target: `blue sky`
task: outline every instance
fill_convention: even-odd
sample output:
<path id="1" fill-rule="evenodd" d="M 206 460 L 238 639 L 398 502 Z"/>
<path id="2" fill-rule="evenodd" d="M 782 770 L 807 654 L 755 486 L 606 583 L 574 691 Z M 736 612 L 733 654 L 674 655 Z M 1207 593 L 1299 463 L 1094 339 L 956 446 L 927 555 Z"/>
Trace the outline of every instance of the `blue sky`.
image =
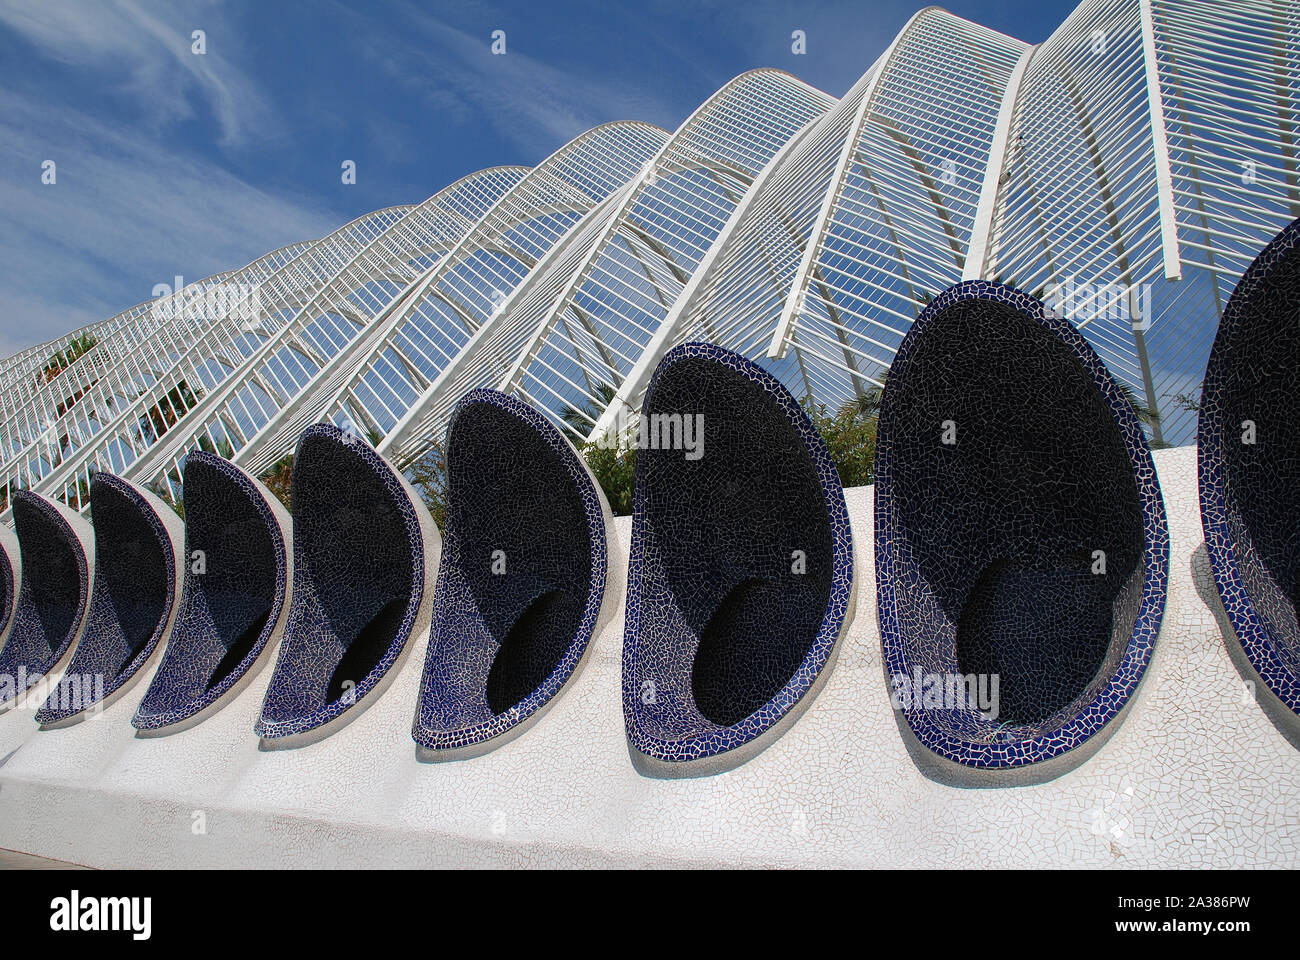
<path id="1" fill-rule="evenodd" d="M 0 356 L 127 308 L 179 274 L 188 281 L 243 264 L 286 243 L 321 236 L 365 212 L 395 203 L 416 202 L 475 169 L 505 163 L 534 164 L 583 129 L 613 119 L 641 119 L 672 129 L 719 86 L 745 69 L 780 67 L 837 96 L 861 75 L 919 5 L 913 0 L 852 0 L 848 2 L 476 2 L 170 2 L 139 0 L 0 0 Z M 1031 42 L 1044 40 L 1074 6 L 1066 2 L 958 0 L 944 5 L 955 13 Z M 505 30 L 507 55 L 491 55 L 492 31 Z M 806 31 L 807 54 L 790 52 L 794 29 Z M 340 182 L 344 159 L 357 164 L 356 185 Z M 206 31 L 206 55 L 191 53 L 195 29 Z M 56 184 L 41 184 L 43 161 L 56 162 Z"/>

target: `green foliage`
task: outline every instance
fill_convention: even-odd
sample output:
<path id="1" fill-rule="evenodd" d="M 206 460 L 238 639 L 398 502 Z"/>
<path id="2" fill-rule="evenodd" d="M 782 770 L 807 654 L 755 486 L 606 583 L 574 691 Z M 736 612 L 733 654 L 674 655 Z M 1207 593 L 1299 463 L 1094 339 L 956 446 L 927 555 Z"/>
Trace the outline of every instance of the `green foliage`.
<path id="1" fill-rule="evenodd" d="M 181 380 L 176 387 L 166 393 L 164 398 L 149 408 L 139 422 L 141 432 L 146 438 L 151 437 L 155 440 L 177 423 L 178 419 L 194 407 L 203 394 L 202 390 L 193 391 L 185 380 Z"/>
<path id="2" fill-rule="evenodd" d="M 1145 402 L 1132 387 L 1122 381 L 1118 381 L 1121 390 L 1130 406 L 1140 422 L 1148 426 L 1154 426 L 1160 421 L 1160 415 Z"/>
<path id="3" fill-rule="evenodd" d="M 583 443 L 580 448 L 580 452 L 605 495 L 614 516 L 631 515 L 633 508 L 633 501 L 636 455 L 636 450 L 601 446 L 595 443 Z"/>
<path id="4" fill-rule="evenodd" d="M 588 435 L 604 410 L 615 398 L 616 388 L 606 384 L 599 384 L 594 388 L 597 404 L 585 402 L 576 407 L 567 404 L 562 407 L 560 413 L 560 420 L 573 429 L 578 436 L 584 437 Z"/>
<path id="5" fill-rule="evenodd" d="M 65 487 L 61 498 L 62 502 L 72 510 L 77 511 L 83 506 L 91 502 L 90 487 L 87 479 L 79 478 L 73 488 Z"/>
<path id="6" fill-rule="evenodd" d="M 575 441 L 575 445 L 602 489 L 614 516 L 628 515 L 632 513 L 636 455 L 634 450 L 605 447 L 593 442 Z M 594 389 L 596 403 L 583 403 L 577 407 L 566 405 L 560 410 L 560 419 L 580 437 L 588 435 L 603 412 L 615 398 L 616 388 L 607 384 L 597 384 Z"/>
<path id="7" fill-rule="evenodd" d="M 214 445 L 212 441 L 207 434 L 201 434 L 198 438 L 197 442 L 199 447 L 202 451 L 216 455 L 224 459 L 230 460 L 233 456 L 233 448 L 230 442 L 224 439 Z"/>
<path id="8" fill-rule="evenodd" d="M 420 495 L 440 531 L 445 529 L 447 506 L 447 483 L 445 454 L 440 444 L 435 443 L 418 457 L 407 464 L 403 471 L 409 481 Z"/>
<path id="9" fill-rule="evenodd" d="M 183 521 L 185 518 L 184 500 L 183 496 L 175 498 L 171 495 L 167 487 L 161 483 L 157 483 L 150 488 L 160 499 L 173 509 L 173 510 Z"/>
<path id="10" fill-rule="evenodd" d="M 37 386 L 53 381 L 59 374 L 96 345 L 96 338 L 88 334 L 84 334 L 80 337 L 73 339 L 64 350 L 55 352 L 49 359 L 37 376 Z"/>
<path id="11" fill-rule="evenodd" d="M 806 397 L 804 408 L 825 442 L 836 468 L 842 485 L 846 487 L 867 485 L 874 482 L 874 471 L 880 391 L 874 390 L 843 404 L 832 414 L 825 405 Z"/>
<path id="12" fill-rule="evenodd" d="M 262 474 L 259 478 L 284 506 L 288 511 L 292 512 L 292 478 L 294 458 L 294 453 L 289 453 L 282 457 Z"/>

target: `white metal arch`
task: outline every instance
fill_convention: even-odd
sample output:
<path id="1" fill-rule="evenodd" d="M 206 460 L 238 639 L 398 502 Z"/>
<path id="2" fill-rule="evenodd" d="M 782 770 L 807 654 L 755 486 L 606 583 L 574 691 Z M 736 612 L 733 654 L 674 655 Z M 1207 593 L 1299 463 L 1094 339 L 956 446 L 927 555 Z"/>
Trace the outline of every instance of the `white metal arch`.
<path id="1" fill-rule="evenodd" d="M 580 217 L 633 176 L 668 137 L 667 131 L 642 123 L 614 123 L 594 128 L 575 138 L 540 164 L 501 198 L 459 243 L 387 307 L 368 331 L 321 371 L 303 401 L 286 408 L 234 457 L 235 462 L 259 472 L 292 447 L 301 429 L 323 416 L 382 433 L 398 419 L 477 329 L 490 321 L 504 299 Z"/>
<path id="2" fill-rule="evenodd" d="M 152 301 L 0 361 L 0 452 L 5 480 L 73 500 L 94 465 L 167 483 L 195 445 L 229 443 L 239 462 L 258 470 L 290 446 L 303 424 L 321 415 L 385 435 L 380 448 L 404 460 L 439 435 L 455 399 L 468 387 L 492 383 L 526 398 L 557 419 L 593 419 L 589 436 L 611 429 L 619 410 L 636 406 L 659 356 L 683 338 L 709 339 L 762 361 L 798 393 L 832 405 L 879 385 L 907 328 L 933 292 L 962 278 L 1001 279 L 1054 300 L 1152 412 L 1155 441 L 1187 442 L 1194 435 L 1196 394 L 1219 314 L 1242 271 L 1268 239 L 1300 212 L 1300 5 L 1292 0 L 1086 0 L 1035 49 L 935 8 L 922 9 L 841 102 L 774 70 L 744 73 L 702 104 L 671 137 L 644 124 L 606 124 L 607 153 L 572 143 L 459 219 L 399 222 L 410 207 L 378 212 L 315 244 L 300 245 L 185 288 L 190 297 L 262 271 L 257 288 L 268 308 L 252 320 L 187 309 L 163 318 Z M 47 384 L 36 381 L 45 360 L 85 330 L 100 343 Z M 1147 316 L 1113 315 L 1100 292 L 1118 288 L 1146 298 Z"/>
<path id="3" fill-rule="evenodd" d="M 418 277 L 446 254 L 502 196 L 527 175 L 528 167 L 494 167 L 462 178 L 414 208 L 348 254 L 330 277 L 295 309 L 294 314 L 241 363 L 231 376 L 201 399 L 167 436 L 130 467 L 126 476 L 144 483 L 162 484 L 170 497 L 179 497 L 184 456 L 199 444 L 235 453 L 304 392 L 330 360 L 365 333 L 375 319 Z"/>
<path id="4" fill-rule="evenodd" d="M 261 283 L 312 248 L 315 241 L 282 247 L 239 270 L 215 275 L 190 285 L 165 300 L 150 300 L 120 315 L 117 329 L 27 400 L 3 425 L 12 451 L 3 464 L 4 502 L 7 506 L 11 488 L 27 487 L 59 465 L 65 457 L 123 415 L 131 402 L 160 377 L 204 329 L 227 318 L 200 315 L 196 307 L 204 303 L 207 291 L 227 283 L 240 289 Z"/>
<path id="5" fill-rule="evenodd" d="M 588 216 L 603 221 L 597 232 L 588 224 L 572 232 L 544 269 L 536 269 L 508 301 L 490 333 L 476 338 L 387 435 L 379 449 L 409 458 L 439 434 L 450 406 L 465 385 L 494 383 L 521 396 L 559 420 L 566 409 L 599 411 L 633 364 L 763 166 L 810 119 L 825 112 L 834 99 L 780 71 L 759 69 L 734 78 L 697 109 L 663 146 L 621 198 L 619 210 L 605 208 Z"/>
<path id="6" fill-rule="evenodd" d="M 160 310 L 158 298 L 145 301 L 106 321 L 82 329 L 74 336 L 95 335 L 97 343 L 52 379 L 37 378 L 34 373 L 50 358 L 50 353 L 36 354 L 43 359 L 22 364 L 34 374 L 25 378 L 16 371 L 5 392 L 7 403 L 0 417 L 4 428 L 3 442 L 7 460 L 47 430 L 52 421 L 70 409 L 88 389 L 106 379 L 117 380 L 133 377 L 123 369 L 140 361 L 139 350 L 157 334 L 181 339 L 192 335 L 197 322 L 192 310 L 183 309 L 185 304 L 202 300 L 206 291 L 224 284 L 258 284 L 280 267 L 309 248 L 315 241 L 292 244 L 266 254 L 237 271 L 228 271 L 191 283 L 172 295 L 171 301 L 179 306 L 174 310 Z M 65 350 L 72 337 L 59 342 Z"/>
<path id="7" fill-rule="evenodd" d="M 658 359 L 675 343 L 691 337 L 713 340 L 766 363 L 797 394 L 833 404 L 877 384 L 906 328 L 932 292 L 960 279 L 1005 86 L 1027 46 L 930 6 L 912 17 L 882 56 L 832 111 L 802 134 L 761 178 L 654 340 L 590 435 L 599 436 L 614 428 L 620 412 L 637 408 Z"/>
<path id="8" fill-rule="evenodd" d="M 235 304 L 222 304 L 221 314 L 209 317 L 210 324 L 200 338 L 185 345 L 148 384 L 141 384 L 136 394 L 84 444 L 66 451 L 52 463 L 42 458 L 28 457 L 18 465 L 18 481 L 38 492 L 62 499 L 76 510 L 87 507 L 90 473 L 100 469 L 123 475 L 139 457 L 186 414 L 203 393 L 220 385 L 248 355 L 254 352 L 292 317 L 360 248 L 410 211 L 410 206 L 389 207 L 357 219 L 281 266 L 249 292 L 240 287 L 239 293 L 248 297 Z"/>

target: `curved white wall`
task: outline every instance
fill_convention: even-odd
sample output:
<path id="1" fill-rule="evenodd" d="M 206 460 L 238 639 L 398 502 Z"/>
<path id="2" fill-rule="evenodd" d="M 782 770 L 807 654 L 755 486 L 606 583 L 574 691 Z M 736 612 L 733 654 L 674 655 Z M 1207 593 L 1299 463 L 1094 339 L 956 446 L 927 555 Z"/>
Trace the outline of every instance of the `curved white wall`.
<path id="1" fill-rule="evenodd" d="M 941 786 L 918 773 L 894 722 L 882 669 L 871 575 L 871 488 L 846 490 L 856 541 L 862 545 L 859 608 L 833 672 L 814 705 L 788 733 L 755 759 L 724 775 L 685 781 L 651 780 L 636 774 L 627 755 L 619 696 L 621 614 L 598 635 L 588 668 L 531 734 L 473 761 L 419 764 L 408 732 L 421 664 L 413 657 L 375 706 L 326 741 L 295 751 L 259 752 L 252 728 L 269 674 L 265 672 L 227 708 L 193 729 L 159 740 L 135 740 L 129 723 L 137 693 L 83 725 L 33 736 L 0 768 L 0 846 L 95 866 L 382 866 L 730 864 L 905 866 L 1295 866 L 1300 863 L 1300 832 L 1289 828 L 1300 786 L 1300 757 L 1247 694 L 1214 618 L 1197 507 L 1194 447 L 1156 452 L 1173 537 L 1168 609 L 1151 665 L 1122 728 L 1085 764 L 1055 781 L 1030 787 L 972 790 Z M 616 526 L 624 542 L 630 530 L 624 518 Z"/>

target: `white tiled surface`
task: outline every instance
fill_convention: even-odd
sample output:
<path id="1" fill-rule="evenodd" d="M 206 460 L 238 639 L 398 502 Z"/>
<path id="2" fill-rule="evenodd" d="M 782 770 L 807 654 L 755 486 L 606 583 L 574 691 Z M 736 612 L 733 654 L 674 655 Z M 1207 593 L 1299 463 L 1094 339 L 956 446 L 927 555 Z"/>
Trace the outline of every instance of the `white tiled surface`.
<path id="1" fill-rule="evenodd" d="M 918 773 L 896 728 L 881 667 L 872 574 L 870 487 L 847 491 L 860 565 L 858 611 L 832 675 L 817 701 L 791 731 L 757 758 L 729 773 L 707 779 L 658 781 L 636 775 L 628 758 L 619 695 L 621 611 L 600 635 L 588 668 L 533 730 L 493 753 L 461 763 L 420 764 L 409 734 L 426 637 L 382 699 L 330 739 L 299 750 L 260 752 L 251 730 L 271 671 L 264 672 L 229 707 L 191 730 L 164 739 L 136 740 L 128 721 L 149 678 L 99 717 L 68 730 L 35 733 L 18 710 L 0 716 L 0 826 L 0 847 L 96 866 L 334 866 L 682 864 L 924 866 L 1300 866 L 1300 756 L 1245 693 L 1210 609 L 1193 583 L 1193 553 L 1203 549 L 1197 506 L 1193 447 L 1156 453 L 1172 534 L 1171 587 L 1164 625 L 1149 671 L 1122 726 L 1092 759 L 1059 779 L 1038 786 L 979 790 L 941 786 Z M 630 525 L 623 518 L 616 526 L 625 543 Z"/>

